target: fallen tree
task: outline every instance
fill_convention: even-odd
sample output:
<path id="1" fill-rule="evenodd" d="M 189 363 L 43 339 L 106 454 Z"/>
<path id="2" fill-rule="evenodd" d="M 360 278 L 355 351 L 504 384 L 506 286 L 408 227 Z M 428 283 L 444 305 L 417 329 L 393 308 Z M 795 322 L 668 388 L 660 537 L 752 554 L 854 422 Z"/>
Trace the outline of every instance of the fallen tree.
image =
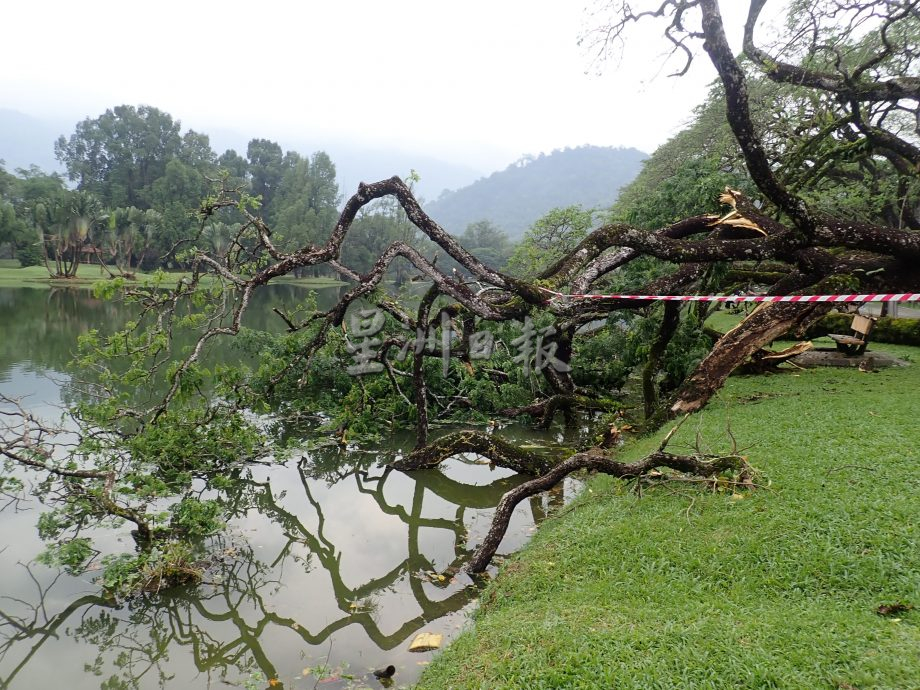
<path id="1" fill-rule="evenodd" d="M 757 48 L 754 35 L 765 0 L 752 0 L 745 30 L 746 68 L 730 49 L 717 0 L 666 0 L 648 11 L 635 13 L 628 3 L 614 3 L 615 21 L 602 32 L 605 43 L 621 35 L 631 23 L 650 17 L 665 19 L 667 38 L 690 59 L 700 43 L 717 71 L 738 156 L 757 198 L 728 187 L 719 199 L 727 212 L 696 214 L 650 231 L 619 222 L 595 229 L 566 254 L 536 275 L 521 277 L 493 269 L 470 252 L 423 210 L 410 187 L 397 177 L 358 186 L 324 243 L 283 252 L 246 191 L 224 186 L 200 208 L 201 220 L 226 216 L 239 223 L 237 232 L 220 256 L 198 249 L 196 237 L 173 248 L 193 269 L 173 290 L 130 288 L 126 293 L 140 305 L 139 318 L 114 338 L 90 340 L 84 363 L 95 367 L 94 396 L 106 403 L 82 410 L 81 422 L 95 440 L 93 454 L 123 457 L 133 438 L 170 425 L 187 426 L 191 440 L 231 418 L 245 427 L 241 412 L 274 403 L 277 411 L 316 375 L 316 359 L 345 350 L 356 357 L 356 373 L 379 376 L 375 390 L 361 382 L 346 397 L 355 408 L 367 409 L 383 386 L 414 412 L 417 449 L 392 466 L 404 469 L 430 467 L 460 452 L 478 453 L 496 464 L 536 475 L 503 498 L 490 533 L 470 567 L 482 571 L 494 551 L 517 501 L 552 486 L 573 471 L 589 469 L 627 478 L 662 467 L 707 478 L 722 471 L 747 472 L 740 457 L 677 456 L 662 449 L 636 464 L 619 464 L 605 443 L 583 449 L 563 459 L 534 456 L 490 434 L 467 432 L 429 440 L 431 405 L 442 411 L 474 405 L 462 391 L 444 395 L 431 387 L 433 362 L 456 363 L 471 377 L 508 378 L 507 370 L 478 365 L 477 335 L 513 323 L 540 320 L 510 362 L 540 375 L 545 391 L 525 405 L 503 406 L 509 415 L 528 413 L 549 424 L 556 410 L 603 409 L 605 391 L 587 390 L 572 376 L 573 352 L 592 333 L 587 327 L 602 321 L 611 329 L 617 314 L 654 311 L 648 303 L 630 299 L 593 299 L 584 296 L 607 289 L 631 266 L 649 258 L 670 265 L 633 292 L 642 295 L 737 290 L 739 275 L 771 280 L 759 289 L 772 295 L 813 294 L 844 290 L 892 293 L 916 291 L 920 253 L 917 131 L 905 126 L 907 116 L 917 117 L 920 90 L 915 51 L 908 49 L 920 23 L 916 2 L 814 3 L 809 12 L 816 31 L 801 34 L 785 50 L 796 64 Z M 703 408 L 732 372 L 778 337 L 803 331 L 829 311 L 828 303 L 763 305 L 715 342 L 691 375 L 668 391 L 657 386 L 662 355 L 692 310 L 669 306 L 652 337 L 643 373 L 647 417 L 680 415 Z M 319 265 L 333 270 L 350 284 L 333 308 L 295 313 L 277 310 L 290 335 L 253 375 L 207 369 L 203 359 L 212 340 L 240 335 L 253 293 L 278 279 Z M 463 271 L 443 271 L 429 250 L 401 240 L 388 245 L 368 272 L 360 273 L 341 262 L 342 245 L 361 210 L 384 198 L 392 199 L 432 248 L 449 256 Z M 843 150 L 849 153 L 835 189 L 861 184 L 863 174 L 890 179 L 891 203 L 872 217 L 837 216 L 809 200 L 805 172 Z M 793 89 L 794 98 L 813 97 L 816 113 L 793 140 L 779 142 L 755 123 L 745 68 Z M 386 293 L 383 281 L 392 265 L 405 262 L 431 287 L 412 310 Z M 115 356 L 128 360 L 132 380 L 166 376 L 166 392 L 143 406 L 124 394 L 125 370 L 110 363 Z M 110 512 L 143 524 L 142 506 L 113 477 L 102 494 Z M 408 333 L 380 340 L 373 351 L 360 345 L 365 333 L 372 343 L 377 315 L 359 311 L 368 304 Z M 864 30 L 840 36 L 826 26 L 853 14 Z M 193 343 L 179 355 L 170 347 L 179 330 L 197 329 Z M 20 463 L 15 446 L 0 445 L 0 455 Z M 339 443 L 348 444 L 348 423 L 337 428 Z M 94 478 L 108 477 L 112 465 L 104 463 Z M 205 378 L 213 379 L 214 389 L 201 388 Z M 866 45 L 882 48 L 867 57 Z M 396 365 L 411 358 L 411 369 Z"/>

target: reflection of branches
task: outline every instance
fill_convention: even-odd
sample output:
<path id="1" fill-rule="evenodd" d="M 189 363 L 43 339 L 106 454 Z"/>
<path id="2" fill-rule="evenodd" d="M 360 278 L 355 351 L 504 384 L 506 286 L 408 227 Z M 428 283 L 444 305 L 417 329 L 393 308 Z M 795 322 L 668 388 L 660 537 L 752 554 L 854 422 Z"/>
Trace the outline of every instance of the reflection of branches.
<path id="1" fill-rule="evenodd" d="M 356 587 L 346 585 L 341 574 L 341 552 L 325 535 L 326 519 L 321 503 L 314 497 L 308 476 L 308 468 L 301 464 L 299 474 L 305 497 L 316 517 L 316 529 L 308 529 L 297 515 L 278 504 L 268 482 L 249 480 L 247 489 L 253 506 L 276 522 L 290 542 L 281 549 L 281 555 L 288 553 L 293 543 L 303 543 L 328 574 L 337 603 L 344 615 L 316 633 L 270 611 L 264 612 L 268 620 L 289 626 L 306 641 L 314 645 L 322 644 L 334 632 L 354 623 L 361 625 L 368 636 L 382 649 L 391 649 L 425 623 L 457 609 L 468 601 L 469 595 L 461 590 L 441 600 L 431 599 L 422 583 L 413 575 L 418 572 L 432 569 L 432 564 L 418 549 L 418 532 L 421 527 L 445 529 L 453 533 L 456 557 L 446 570 L 457 571 L 473 551 L 460 546 L 464 541 L 463 515 L 466 505 L 491 507 L 506 490 L 521 480 L 512 478 L 481 487 L 463 486 L 435 471 L 414 473 L 415 489 L 410 510 L 387 503 L 383 493 L 387 478 L 393 475 L 393 470 L 384 469 L 378 475 L 357 466 L 345 474 L 354 478 L 358 492 L 373 498 L 382 513 L 397 517 L 407 526 L 409 551 L 407 558 L 387 572 Z M 407 578 L 422 613 L 406 622 L 390 635 L 381 632 L 371 612 L 353 609 L 353 602 L 363 600 L 391 587 L 402 578 Z M 422 517 L 422 506 L 426 488 L 458 506 L 455 520 Z M 465 495 L 459 496 L 461 485 Z"/>
<path id="2" fill-rule="evenodd" d="M 113 603 L 101 597 L 89 595 L 78 598 L 57 614 L 49 615 L 46 606 L 46 598 L 58 580 L 59 575 L 48 585 L 43 587 L 28 567 L 23 565 L 38 592 L 37 603 L 31 603 L 9 596 L 3 596 L 1 600 L 13 602 L 26 608 L 30 612 L 24 615 L 0 610 L 0 662 L 4 661 L 13 650 L 28 644 L 28 650 L 20 661 L 5 677 L 0 676 L 0 688 L 7 688 L 15 678 L 42 647 L 49 638 L 58 638 L 58 629 L 76 612 L 93 606 L 110 607 Z"/>
<path id="3" fill-rule="evenodd" d="M 430 489 L 447 500 L 458 500 L 458 484 L 433 471 L 414 474 L 416 481 L 411 510 L 388 504 L 384 497 L 384 485 L 393 471 L 386 468 L 377 475 L 358 466 L 345 475 L 353 477 L 358 491 L 373 498 L 383 513 L 396 516 L 407 525 L 409 554 L 405 560 L 381 576 L 373 578 L 357 587 L 347 587 L 341 575 L 341 552 L 325 535 L 326 519 L 321 504 L 313 494 L 306 466 L 301 465 L 299 474 L 305 497 L 316 516 L 316 530 L 309 530 L 297 515 L 279 505 L 268 482 L 248 481 L 246 491 L 253 505 L 276 522 L 289 540 L 274 561 L 279 562 L 295 543 L 303 543 L 329 575 L 336 601 L 344 615 L 316 631 L 292 618 L 281 615 L 265 602 L 261 590 L 263 583 L 256 574 L 236 571 L 222 574 L 220 583 L 212 594 L 192 603 L 195 610 L 206 619 L 232 623 L 240 633 L 238 638 L 220 645 L 220 655 L 227 656 L 233 650 L 249 649 L 261 670 L 268 678 L 275 677 L 275 669 L 259 641 L 270 625 L 282 627 L 294 633 L 311 646 L 320 646 L 335 633 L 353 624 L 361 626 L 369 638 L 381 649 L 392 649 L 428 622 L 460 608 L 469 601 L 470 594 L 461 588 L 442 599 L 433 599 L 428 590 L 436 586 L 425 583 L 414 574 L 432 568 L 431 562 L 419 551 L 418 530 L 423 527 L 446 529 L 453 533 L 456 557 L 446 570 L 453 572 L 459 569 L 472 552 L 462 544 L 464 505 L 492 506 L 509 484 L 518 481 L 513 478 L 482 487 L 466 487 L 466 493 L 458 507 L 455 519 L 423 518 L 422 511 L 425 490 Z M 355 601 L 365 600 L 391 587 L 404 577 L 421 611 L 389 634 L 384 634 L 380 629 L 373 612 L 353 607 Z M 257 610 L 257 622 L 248 623 L 234 612 L 244 599 L 248 608 Z M 220 601 L 217 612 L 212 605 Z"/>
<path id="4" fill-rule="evenodd" d="M 304 542 L 329 575 L 338 606 L 347 615 L 314 634 L 304 627 L 296 631 L 310 644 L 320 644 L 334 632 L 353 623 L 360 624 L 372 640 L 383 649 L 390 649 L 402 641 L 409 632 L 420 627 L 427 620 L 439 617 L 448 611 L 455 610 L 469 598 L 461 591 L 450 597 L 446 602 L 435 602 L 424 598 L 418 602 L 423 612 L 390 635 L 383 635 L 370 613 L 353 609 L 352 603 L 369 597 L 393 585 L 396 581 L 417 571 L 430 568 L 431 564 L 418 552 L 411 549 L 412 534 L 421 526 L 449 527 L 456 535 L 463 528 L 448 520 L 443 524 L 421 519 L 421 495 L 417 493 L 412 514 L 386 507 L 386 512 L 397 515 L 406 522 L 410 530 L 410 553 L 408 559 L 383 575 L 372 579 L 357 587 L 347 587 L 340 573 L 341 565 L 341 553 L 324 535 L 325 519 L 321 506 L 315 499 L 306 478 L 301 474 L 306 498 L 316 513 L 318 526 L 315 533 L 306 528 L 298 518 L 277 504 L 268 484 L 261 493 L 257 502 L 259 509 L 279 523 L 289 539 Z M 369 492 L 379 504 L 383 503 L 383 483 L 377 480 L 377 488 Z"/>
<path id="5" fill-rule="evenodd" d="M 29 644 L 29 651 L 0 684 L 12 682 L 35 657 L 48 637 L 56 637 L 64 621 L 82 613 L 81 623 L 68 631 L 100 651 L 90 668 L 101 674 L 106 663 L 115 664 L 122 687 L 139 687 L 141 683 L 170 683 L 169 655 L 179 646 L 189 648 L 195 667 L 203 673 L 217 673 L 223 678 L 248 674 L 255 665 L 267 679 L 279 677 L 272 649 L 267 646 L 273 627 L 295 634 L 306 644 L 318 647 L 349 626 L 358 625 L 379 649 L 392 650 L 427 623 L 459 609 L 468 602 L 472 593 L 448 576 L 461 568 L 472 552 L 466 544 L 464 523 L 467 507 L 491 508 L 503 493 L 522 481 L 515 475 L 484 486 L 467 486 L 433 470 L 413 473 L 414 489 L 406 506 L 386 501 L 386 483 L 400 473 L 361 461 L 347 469 L 339 464 L 336 481 L 352 484 L 359 495 L 371 497 L 382 514 L 394 516 L 405 526 L 408 552 L 402 562 L 354 587 L 346 584 L 342 575 L 342 549 L 328 536 L 328 521 L 311 473 L 324 465 L 318 453 L 319 468 L 302 463 L 297 470 L 307 508 L 315 517 L 313 529 L 305 526 L 302 512 L 285 507 L 269 482 L 239 476 L 226 497 L 227 514 L 243 516 L 253 508 L 272 520 L 286 539 L 277 553 L 260 561 L 251 547 L 215 538 L 212 551 L 220 555 L 210 564 L 206 583 L 191 597 L 163 595 L 130 600 L 126 618 L 103 610 L 88 616 L 94 604 L 109 610 L 115 604 L 100 597 L 81 597 L 58 614 L 49 614 L 45 607 L 49 588 L 38 585 L 38 603 L 13 602 L 28 609 L 28 615 L 0 610 L 0 662 L 13 650 Z M 272 599 L 273 589 L 281 586 L 280 574 L 286 560 L 297 554 L 297 543 L 308 549 L 314 568 L 321 567 L 328 575 L 341 616 L 318 627 L 278 611 Z M 369 600 L 399 584 L 404 596 L 411 596 L 419 608 L 389 633 L 382 632 L 375 611 L 353 606 L 354 602 Z M 434 570 L 434 564 L 420 549 L 419 535 L 422 528 L 445 530 L 453 544 L 454 557 L 444 570 L 448 575 L 443 581 L 417 577 L 420 572 Z M 433 494 L 458 506 L 452 518 L 424 517 L 425 494 Z"/>

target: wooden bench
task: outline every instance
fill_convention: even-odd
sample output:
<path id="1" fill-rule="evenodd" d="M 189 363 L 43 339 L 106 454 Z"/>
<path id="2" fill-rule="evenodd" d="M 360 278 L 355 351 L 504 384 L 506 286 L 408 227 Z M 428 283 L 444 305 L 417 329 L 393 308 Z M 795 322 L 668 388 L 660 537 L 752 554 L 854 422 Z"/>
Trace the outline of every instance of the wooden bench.
<path id="1" fill-rule="evenodd" d="M 877 319 L 873 317 L 868 317 L 857 313 L 853 317 L 851 324 L 851 334 L 847 335 L 828 334 L 828 336 L 835 341 L 838 351 L 842 352 L 848 356 L 855 356 L 863 354 L 866 349 L 869 340 L 869 336 L 874 326 Z"/>

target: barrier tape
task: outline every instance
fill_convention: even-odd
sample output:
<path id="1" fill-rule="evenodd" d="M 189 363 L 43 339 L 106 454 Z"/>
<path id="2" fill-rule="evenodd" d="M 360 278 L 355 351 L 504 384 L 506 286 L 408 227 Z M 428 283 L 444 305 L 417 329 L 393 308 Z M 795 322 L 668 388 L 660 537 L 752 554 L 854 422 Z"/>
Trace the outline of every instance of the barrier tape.
<path id="1" fill-rule="evenodd" d="M 920 293 L 880 294 L 818 295 L 658 295 L 584 294 L 568 294 L 557 292 L 544 288 L 539 289 L 554 296 L 549 301 L 560 298 L 593 299 L 611 299 L 641 301 L 676 301 L 709 302 L 847 302 L 915 302 L 920 301 Z"/>

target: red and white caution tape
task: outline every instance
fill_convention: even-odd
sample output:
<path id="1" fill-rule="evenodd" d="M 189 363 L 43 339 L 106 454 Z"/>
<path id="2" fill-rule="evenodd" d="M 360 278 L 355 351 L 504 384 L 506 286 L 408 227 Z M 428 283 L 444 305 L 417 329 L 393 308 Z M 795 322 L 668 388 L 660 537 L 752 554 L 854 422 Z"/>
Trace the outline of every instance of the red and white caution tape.
<path id="1" fill-rule="evenodd" d="M 567 298 L 582 299 L 608 299 L 642 301 L 678 301 L 701 302 L 842 302 L 846 303 L 853 302 L 859 303 L 868 302 L 915 302 L 920 301 L 920 293 L 882 294 L 820 295 L 635 295 L 613 294 L 568 294 L 557 292 L 543 288 L 539 289 L 554 296 L 549 299 Z"/>

